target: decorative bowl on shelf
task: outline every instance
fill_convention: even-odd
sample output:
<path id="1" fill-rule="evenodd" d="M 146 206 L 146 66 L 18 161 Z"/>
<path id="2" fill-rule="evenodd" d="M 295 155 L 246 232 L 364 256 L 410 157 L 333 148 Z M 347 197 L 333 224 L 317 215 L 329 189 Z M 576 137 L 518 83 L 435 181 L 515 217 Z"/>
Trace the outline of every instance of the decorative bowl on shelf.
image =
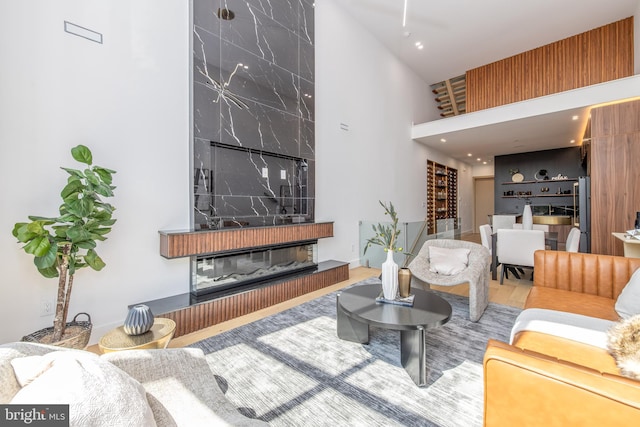
<path id="1" fill-rule="evenodd" d="M 515 182 L 521 182 L 525 179 L 524 178 L 523 174 L 520 173 L 516 173 L 512 175 L 512 181 Z"/>

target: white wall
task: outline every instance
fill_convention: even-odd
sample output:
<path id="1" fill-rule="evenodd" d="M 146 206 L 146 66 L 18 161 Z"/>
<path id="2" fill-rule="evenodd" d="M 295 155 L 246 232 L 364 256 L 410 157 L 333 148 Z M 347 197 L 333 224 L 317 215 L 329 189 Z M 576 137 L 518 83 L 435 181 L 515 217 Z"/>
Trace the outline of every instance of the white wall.
<path id="1" fill-rule="evenodd" d="M 89 311 L 94 323 L 93 342 L 107 330 L 123 322 L 129 304 L 185 292 L 190 284 L 188 259 L 166 260 L 159 256 L 158 229 L 186 229 L 189 225 L 189 119 L 189 46 L 188 3 L 168 0 L 138 0 L 130 2 L 72 0 L 54 1 L 23 0 L 0 3 L 0 58 L 0 175 L 2 202 L 0 213 L 0 324 L 0 343 L 15 340 L 42 327 L 51 326 L 54 316 L 39 317 L 41 300 L 54 302 L 57 280 L 42 278 L 34 268 L 32 258 L 24 253 L 11 234 L 14 223 L 26 220 L 27 215 L 55 216 L 60 202 L 59 194 L 67 176 L 59 166 L 80 167 L 70 156 L 70 148 L 82 142 L 92 149 L 96 163 L 115 170 L 117 221 L 107 241 L 98 245 L 98 252 L 108 265 L 100 273 L 87 268 L 77 272 L 70 312 Z M 105 43 L 99 44 L 65 33 L 62 24 L 66 20 L 102 33 Z"/>
<path id="2" fill-rule="evenodd" d="M 0 3 L 0 56 L 0 172 L 2 204 L 0 211 L 0 270 L 0 343 L 16 340 L 29 333 L 52 324 L 53 316 L 39 317 L 41 301 L 54 302 L 57 281 L 41 277 L 10 234 L 15 222 L 24 221 L 28 215 L 54 216 L 60 203 L 59 194 L 67 177 L 59 166 L 77 167 L 68 150 L 81 142 L 92 149 L 96 163 L 115 170 L 117 222 L 107 241 L 99 244 L 98 251 L 108 265 L 101 273 L 84 268 L 76 275 L 70 312 L 90 312 L 94 325 L 92 344 L 108 330 L 122 323 L 128 304 L 187 292 L 189 288 L 189 259 L 166 260 L 159 256 L 158 230 L 184 229 L 189 227 L 189 20 L 188 3 L 165 0 L 138 0 L 134 2 L 25 0 Z M 460 213 L 465 227 L 471 227 L 472 168 L 410 140 L 411 123 L 434 119 L 427 106 L 432 97 L 429 87 L 337 8 L 337 0 L 319 0 L 316 8 L 317 219 L 335 221 L 335 237 L 320 242 L 320 260 L 333 259 L 357 262 L 358 220 L 384 220 L 378 199 L 394 201 L 403 222 L 423 220 L 427 157 L 460 170 Z M 105 41 L 101 45 L 63 32 L 64 20 L 101 32 Z M 349 132 L 340 130 L 340 122 L 350 125 Z"/>
<path id="3" fill-rule="evenodd" d="M 334 238 L 320 240 L 319 255 L 321 260 L 334 259 L 358 264 L 358 221 L 385 221 L 385 216 L 377 200 L 392 201 L 402 222 L 419 221 L 424 219 L 426 210 L 422 205 L 426 198 L 426 158 L 459 169 L 459 211 L 464 227 L 472 228 L 472 178 L 471 167 L 434 151 L 410 139 L 412 123 L 437 119 L 432 103 L 433 96 L 428 85 L 405 66 L 357 23 L 339 8 L 339 0 L 318 0 L 316 4 L 316 161 L 316 220 L 334 220 Z M 349 131 L 341 130 L 340 123 L 348 124 Z"/>

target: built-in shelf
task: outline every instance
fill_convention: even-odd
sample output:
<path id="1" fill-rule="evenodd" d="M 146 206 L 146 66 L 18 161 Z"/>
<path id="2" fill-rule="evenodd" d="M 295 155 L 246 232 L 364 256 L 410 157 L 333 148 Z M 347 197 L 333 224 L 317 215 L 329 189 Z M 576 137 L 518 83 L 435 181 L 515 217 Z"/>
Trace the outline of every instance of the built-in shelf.
<path id="1" fill-rule="evenodd" d="M 183 257 L 195 256 L 247 249 L 264 247 L 288 243 L 312 241 L 322 238 L 333 237 L 333 222 L 322 222 L 320 223 L 310 223 L 264 227 L 249 227 L 225 228 L 216 230 L 184 231 L 159 231 L 160 237 L 160 255 L 168 259 Z"/>
<path id="2" fill-rule="evenodd" d="M 457 170 L 435 162 L 427 160 L 427 230 L 428 234 L 434 234 L 438 232 L 438 226 L 439 220 L 443 220 L 452 219 L 455 228 L 457 226 L 457 217 L 458 213 L 457 206 Z"/>
<path id="3" fill-rule="evenodd" d="M 503 182 L 502 185 L 526 184 L 537 184 L 535 183 L 544 184 L 550 184 L 566 182 L 576 182 L 579 180 L 576 178 L 567 178 L 569 179 L 547 180 L 536 180 L 530 181 L 512 182 L 514 181 L 507 182 Z"/>
<path id="4" fill-rule="evenodd" d="M 500 196 L 503 198 L 520 198 L 524 199 L 529 198 L 553 197 L 572 197 L 575 195 L 573 194 L 558 194 L 552 193 L 554 194 L 549 194 L 527 195 L 523 195 L 517 196 L 519 195 Z"/>

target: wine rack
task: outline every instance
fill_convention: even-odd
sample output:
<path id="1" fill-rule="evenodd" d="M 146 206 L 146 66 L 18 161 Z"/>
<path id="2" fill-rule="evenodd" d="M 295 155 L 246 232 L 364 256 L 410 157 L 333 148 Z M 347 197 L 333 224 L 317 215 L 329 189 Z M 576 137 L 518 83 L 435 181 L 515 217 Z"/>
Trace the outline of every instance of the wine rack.
<path id="1" fill-rule="evenodd" d="M 427 160 L 427 226 L 428 234 L 434 234 L 440 231 L 438 225 L 439 220 L 451 219 L 454 228 L 458 228 L 458 221 L 457 202 L 458 198 L 457 191 L 457 170 L 435 162 Z"/>

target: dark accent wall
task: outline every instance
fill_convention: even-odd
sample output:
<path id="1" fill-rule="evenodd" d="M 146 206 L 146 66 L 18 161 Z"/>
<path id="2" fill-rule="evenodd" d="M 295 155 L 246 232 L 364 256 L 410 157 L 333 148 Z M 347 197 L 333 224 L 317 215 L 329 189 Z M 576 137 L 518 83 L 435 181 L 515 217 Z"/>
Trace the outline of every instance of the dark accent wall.
<path id="1" fill-rule="evenodd" d="M 312 0 L 281 2 L 262 0 L 194 0 L 193 5 L 193 179 L 194 229 L 275 225 L 314 221 L 315 160 L 314 115 L 314 10 Z"/>
<path id="2" fill-rule="evenodd" d="M 562 192 L 573 191 L 573 181 L 558 181 L 550 179 L 559 174 L 572 179 L 586 175 L 586 169 L 581 157 L 580 147 L 567 148 L 524 153 L 510 155 L 496 156 L 494 160 L 495 199 L 494 204 L 496 214 L 509 214 L 522 213 L 527 197 L 505 196 L 505 192 L 511 191 L 515 193 L 531 191 L 532 195 L 539 196 L 529 198 L 534 212 L 542 210 L 550 205 L 556 208 L 556 213 L 561 213 L 565 206 L 573 205 L 571 194 L 556 195 L 558 189 Z M 511 170 L 518 169 L 524 176 L 523 184 L 513 184 Z M 536 172 L 542 169 L 546 169 L 549 180 L 536 181 Z M 542 188 L 549 188 L 549 192 L 542 192 Z M 528 184 L 527 181 L 535 181 Z"/>

